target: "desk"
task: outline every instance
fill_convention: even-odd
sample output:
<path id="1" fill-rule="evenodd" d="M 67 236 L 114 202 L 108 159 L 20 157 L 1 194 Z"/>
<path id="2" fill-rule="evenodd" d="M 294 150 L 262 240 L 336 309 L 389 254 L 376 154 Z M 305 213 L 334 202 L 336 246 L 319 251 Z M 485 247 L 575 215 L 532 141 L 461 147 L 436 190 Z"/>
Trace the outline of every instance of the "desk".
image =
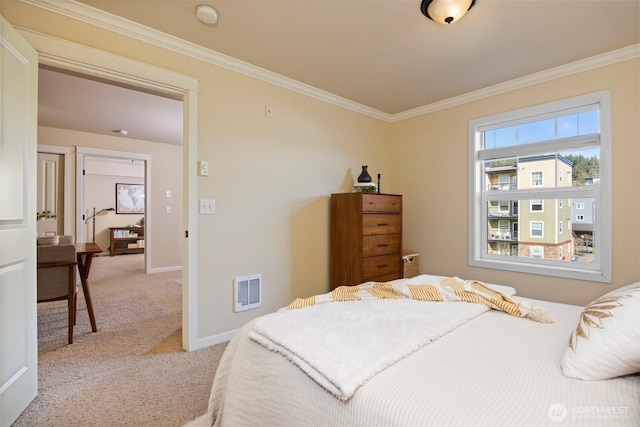
<path id="1" fill-rule="evenodd" d="M 88 279 L 94 254 L 103 252 L 98 244 L 94 243 L 77 243 L 75 244 L 77 256 L 78 269 L 90 319 L 92 330 L 93 332 L 97 332 L 97 327 L 89 288 Z"/>

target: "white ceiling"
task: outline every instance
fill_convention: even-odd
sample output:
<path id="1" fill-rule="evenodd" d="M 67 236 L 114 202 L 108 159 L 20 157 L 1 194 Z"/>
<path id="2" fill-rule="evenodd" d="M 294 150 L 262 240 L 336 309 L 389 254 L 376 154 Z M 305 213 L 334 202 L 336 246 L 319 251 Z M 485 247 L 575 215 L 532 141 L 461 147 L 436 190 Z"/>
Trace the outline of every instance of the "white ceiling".
<path id="1" fill-rule="evenodd" d="M 121 136 L 128 138 L 181 145 L 182 141 L 183 103 L 179 101 L 163 97 L 59 72 L 52 70 L 40 68 L 39 72 L 38 109 L 38 125 L 106 135 Z M 126 136 L 113 132 L 119 130 L 128 131 Z"/>
<path id="2" fill-rule="evenodd" d="M 395 114 L 639 43 L 640 39 L 640 0 L 477 0 L 476 5 L 460 21 L 447 26 L 430 21 L 420 13 L 420 0 L 150 0 L 143 1 L 81 0 L 82 3 L 207 48 L 387 114 Z M 102 127 L 119 129 L 152 120 L 154 129 L 165 135 L 168 131 L 157 129 L 162 123 L 149 107 L 136 107 L 137 112 L 148 111 L 148 118 L 138 118 L 136 111 L 125 112 L 119 100 L 115 111 L 105 112 L 111 103 L 105 93 L 100 93 L 101 106 L 95 106 L 96 117 L 113 119 Z M 201 24 L 195 17 L 195 8 L 204 2 L 218 9 L 219 21 L 214 25 Z M 82 97 L 81 102 L 90 102 L 91 86 L 87 84 L 84 90 L 67 90 L 65 107 L 72 113 L 75 96 Z M 58 108 L 46 95 L 59 96 L 48 85 L 56 82 L 45 82 L 41 102 L 53 110 Z M 82 119 L 86 127 L 97 118 L 83 107 L 75 111 L 87 113 Z M 118 121 L 135 118 L 135 124 Z"/>

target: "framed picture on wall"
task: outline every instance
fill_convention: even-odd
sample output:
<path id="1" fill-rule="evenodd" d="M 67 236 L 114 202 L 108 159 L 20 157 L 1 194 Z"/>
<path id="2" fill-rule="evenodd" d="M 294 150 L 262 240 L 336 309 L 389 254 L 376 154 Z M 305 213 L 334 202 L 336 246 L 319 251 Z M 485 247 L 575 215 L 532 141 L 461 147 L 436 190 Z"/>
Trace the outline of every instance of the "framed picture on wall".
<path id="1" fill-rule="evenodd" d="M 144 184 L 134 184 L 116 183 L 116 214 L 144 214 L 145 198 Z"/>

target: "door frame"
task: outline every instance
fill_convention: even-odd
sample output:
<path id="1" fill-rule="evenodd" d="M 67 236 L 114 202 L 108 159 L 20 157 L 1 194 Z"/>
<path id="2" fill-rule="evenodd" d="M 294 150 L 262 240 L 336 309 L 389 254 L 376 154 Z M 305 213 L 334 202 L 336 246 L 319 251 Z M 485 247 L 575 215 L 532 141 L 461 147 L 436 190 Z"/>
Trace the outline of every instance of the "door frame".
<path id="1" fill-rule="evenodd" d="M 144 162 L 145 206 L 144 220 L 145 222 L 145 249 L 144 253 L 145 261 L 145 273 L 148 274 L 152 272 L 151 262 L 153 253 L 152 234 L 148 231 L 152 229 L 153 218 L 150 207 L 152 202 L 152 184 L 150 179 L 151 167 L 151 155 L 140 153 L 109 150 L 76 146 L 76 187 L 77 191 L 76 196 L 76 237 L 79 242 L 87 241 L 86 230 L 86 224 L 82 217 L 87 213 L 86 200 L 86 175 L 79 171 L 86 170 L 86 159 L 91 157 L 98 158 L 125 160 L 139 160 Z"/>
<path id="2" fill-rule="evenodd" d="M 137 88 L 165 94 L 183 101 L 184 122 L 183 129 L 183 222 L 185 233 L 183 244 L 182 344 L 184 350 L 190 351 L 207 346 L 198 340 L 197 307 L 198 280 L 197 249 L 197 181 L 196 177 L 197 151 L 197 112 L 198 80 L 192 77 L 64 40 L 23 29 L 19 33 L 38 51 L 40 64 L 99 78 Z"/>

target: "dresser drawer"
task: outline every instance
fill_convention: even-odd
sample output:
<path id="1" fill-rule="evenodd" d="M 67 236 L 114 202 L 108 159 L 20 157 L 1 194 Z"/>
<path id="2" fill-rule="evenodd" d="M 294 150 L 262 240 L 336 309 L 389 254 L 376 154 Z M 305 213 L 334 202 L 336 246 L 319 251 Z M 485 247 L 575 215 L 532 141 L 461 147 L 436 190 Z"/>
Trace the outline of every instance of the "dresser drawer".
<path id="1" fill-rule="evenodd" d="M 390 255 L 386 255 L 374 257 L 366 258 L 363 259 L 363 281 L 365 282 L 377 277 L 399 274 L 400 268 L 400 254 L 392 254 Z"/>
<path id="2" fill-rule="evenodd" d="M 400 244 L 401 240 L 401 234 L 380 234 L 378 235 L 369 235 L 363 237 L 363 257 L 368 257 L 391 254 L 397 253 L 401 252 Z"/>
<path id="3" fill-rule="evenodd" d="M 363 214 L 363 235 L 386 234 L 397 234 L 401 233 L 401 215 L 395 214 Z"/>
<path id="4" fill-rule="evenodd" d="M 364 193 L 362 196 L 362 213 L 371 212 L 378 212 L 401 213 L 401 208 L 402 198 L 398 196 L 388 195 L 370 194 Z"/>

